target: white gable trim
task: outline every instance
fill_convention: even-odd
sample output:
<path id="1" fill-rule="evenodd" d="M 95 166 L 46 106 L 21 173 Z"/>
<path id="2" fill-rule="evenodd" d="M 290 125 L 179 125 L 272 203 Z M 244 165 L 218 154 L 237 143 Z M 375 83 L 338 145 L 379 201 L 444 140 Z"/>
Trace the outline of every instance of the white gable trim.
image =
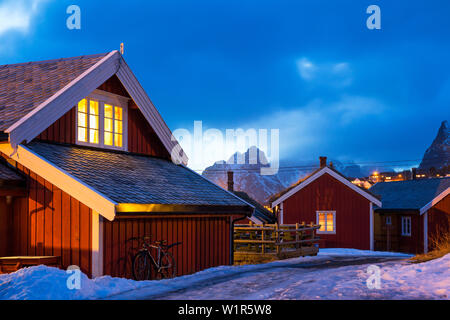
<path id="1" fill-rule="evenodd" d="M 117 50 L 111 52 L 56 93 L 38 106 L 25 116 L 4 131 L 9 134 L 9 141 L 14 148 L 20 144 L 25 142 L 29 142 L 61 117 L 68 111 L 76 105 L 79 101 L 95 91 L 99 86 L 112 76 L 116 74 L 117 76 L 154 130 L 168 152 L 175 158 L 173 160 L 186 165 L 188 160 L 186 155 L 172 134 L 170 130 L 144 90 L 122 57 Z M 180 150 L 182 155 L 175 154 L 174 150 Z"/>
<path id="2" fill-rule="evenodd" d="M 119 63 L 119 55 L 118 51 L 112 51 L 83 73 L 38 106 L 25 116 L 4 131 L 9 134 L 9 142 L 15 147 L 24 142 L 29 142 L 42 132 L 72 108 L 82 99 L 88 95 L 99 86 L 116 73 Z"/>
<path id="3" fill-rule="evenodd" d="M 136 104 L 142 112 L 144 116 L 150 124 L 171 156 L 176 158 L 172 160 L 178 164 L 182 164 L 187 165 L 188 158 L 175 139 L 172 135 L 172 133 L 162 118 L 160 114 L 139 82 L 123 58 L 121 56 L 120 61 L 120 66 L 116 74 L 119 79 Z M 182 155 L 177 154 L 173 151 L 177 149 L 177 145 L 181 151 Z"/>
<path id="4" fill-rule="evenodd" d="M 442 192 L 431 201 L 419 210 L 421 215 L 423 214 L 443 199 L 448 195 L 450 194 L 450 187 L 448 188 Z"/>
<path id="5" fill-rule="evenodd" d="M 4 143 L 0 145 L 0 151 L 30 170 L 34 172 L 60 189 L 65 192 L 111 221 L 115 218 L 115 206 L 118 204 L 62 169 L 56 166 L 47 160 L 21 144 L 15 149 L 8 143 Z"/>
<path id="6" fill-rule="evenodd" d="M 351 189 L 358 193 L 379 207 L 383 206 L 382 205 L 381 201 L 375 197 L 361 189 L 334 171 L 327 167 L 324 167 L 318 171 L 314 174 L 279 198 L 272 202 L 272 208 L 281 203 L 285 200 L 317 179 L 326 173 L 330 175 L 347 186 Z"/>

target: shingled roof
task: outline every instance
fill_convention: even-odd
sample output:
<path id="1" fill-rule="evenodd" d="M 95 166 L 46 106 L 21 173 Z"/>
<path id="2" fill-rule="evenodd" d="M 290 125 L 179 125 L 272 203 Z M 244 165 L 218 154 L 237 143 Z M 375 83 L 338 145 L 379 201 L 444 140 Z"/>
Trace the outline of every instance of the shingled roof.
<path id="1" fill-rule="evenodd" d="M 259 220 L 264 223 L 275 223 L 277 220 L 274 214 L 270 211 L 265 208 L 255 200 L 249 196 L 246 192 L 240 191 L 233 191 L 234 194 L 248 203 L 255 207 L 255 212 L 254 210 L 253 216 L 257 218 Z"/>
<path id="2" fill-rule="evenodd" d="M 34 62 L 6 65 L 0 65 L 0 132 L 5 130 L 64 87 L 108 54 L 99 54 Z"/>
<path id="3" fill-rule="evenodd" d="M 197 174 L 183 166 L 174 164 L 170 161 L 153 157 L 120 152 L 108 151 L 83 147 L 64 145 L 51 144 L 40 142 L 33 142 L 25 146 L 57 167 L 63 170 L 117 203 L 152 204 L 197 205 L 226 206 L 235 206 L 250 207 L 247 203 Z"/>
<path id="4" fill-rule="evenodd" d="M 382 197 L 383 210 L 419 210 L 429 203 L 443 192 L 450 188 L 450 178 L 433 178 L 431 179 L 424 179 L 388 182 L 381 182 L 376 184 L 370 188 L 371 192 Z"/>
<path id="5" fill-rule="evenodd" d="M 13 181 L 20 182 L 25 181 L 24 178 L 17 173 L 11 168 L 10 168 L 6 162 L 0 160 L 0 181 L 6 181 L 10 182 Z"/>

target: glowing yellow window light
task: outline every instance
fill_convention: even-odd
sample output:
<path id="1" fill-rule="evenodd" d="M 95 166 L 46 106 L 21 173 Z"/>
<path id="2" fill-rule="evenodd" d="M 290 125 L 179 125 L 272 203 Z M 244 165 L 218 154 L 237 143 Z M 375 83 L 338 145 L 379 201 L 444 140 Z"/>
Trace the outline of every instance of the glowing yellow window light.
<path id="1" fill-rule="evenodd" d="M 319 221 L 320 227 L 319 231 L 326 231 L 326 219 L 325 221 L 326 214 L 324 213 L 319 213 Z"/>
<path id="2" fill-rule="evenodd" d="M 115 119 L 118 120 L 122 120 L 122 109 L 121 107 L 117 107 L 116 105 L 115 110 Z"/>
<path id="3" fill-rule="evenodd" d="M 329 232 L 333 232 L 334 230 L 334 223 L 333 214 L 329 213 L 325 216 L 327 217 L 326 226 L 326 230 Z"/>
<path id="4" fill-rule="evenodd" d="M 83 128 L 79 127 L 78 130 L 78 140 L 84 142 L 88 141 L 87 140 L 87 128 Z"/>
<path id="5" fill-rule="evenodd" d="M 106 104 L 104 106 L 105 114 L 105 118 L 113 118 L 113 109 L 112 105 Z"/>
<path id="6" fill-rule="evenodd" d="M 122 147 L 122 135 L 120 134 L 115 134 L 114 137 L 114 142 L 115 146 L 120 147 Z"/>
<path id="7" fill-rule="evenodd" d="M 83 142 L 87 142 L 87 103 L 86 99 L 82 99 L 78 104 L 78 111 L 77 115 L 78 125 L 78 140 Z"/>
<path id="8" fill-rule="evenodd" d="M 98 144 L 99 142 L 99 107 L 98 102 L 94 100 L 90 100 L 89 103 L 89 129 L 90 127 L 89 136 L 89 142 L 92 143 Z"/>

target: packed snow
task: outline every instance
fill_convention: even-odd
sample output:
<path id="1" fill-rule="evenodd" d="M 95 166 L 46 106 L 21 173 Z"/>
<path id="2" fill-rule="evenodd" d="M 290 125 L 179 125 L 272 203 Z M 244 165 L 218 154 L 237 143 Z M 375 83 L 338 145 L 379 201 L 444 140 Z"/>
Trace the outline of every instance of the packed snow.
<path id="1" fill-rule="evenodd" d="M 450 299 L 450 254 L 438 259 L 419 264 L 413 264 L 407 261 L 409 255 L 387 252 L 378 252 L 349 249 L 321 249 L 318 256 L 312 257 L 297 258 L 257 265 L 235 266 L 222 266 L 208 269 L 197 273 L 168 280 L 138 282 L 131 280 L 106 276 L 90 279 L 81 273 L 80 289 L 69 289 L 68 280 L 71 275 L 60 269 L 42 266 L 21 269 L 15 273 L 0 275 L 0 299 L 244 299 Z M 369 277 L 368 268 L 371 264 L 380 267 L 380 285 L 378 289 L 369 289 L 366 282 Z"/>

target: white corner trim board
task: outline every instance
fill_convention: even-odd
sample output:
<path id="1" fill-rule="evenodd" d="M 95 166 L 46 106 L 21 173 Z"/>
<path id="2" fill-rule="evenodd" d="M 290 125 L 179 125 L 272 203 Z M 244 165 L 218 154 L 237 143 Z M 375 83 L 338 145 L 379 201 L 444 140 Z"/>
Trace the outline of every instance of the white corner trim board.
<path id="1" fill-rule="evenodd" d="M 438 195 L 431 201 L 419 210 L 421 215 L 428 211 L 428 210 L 442 200 L 448 195 L 450 194 L 450 187 L 449 187 Z"/>
<path id="2" fill-rule="evenodd" d="M 371 201 L 370 206 L 370 242 L 370 250 L 373 251 L 374 249 L 374 217 L 373 204 Z"/>
<path id="3" fill-rule="evenodd" d="M 423 224 L 424 226 L 423 230 L 424 234 L 423 236 L 424 240 L 424 253 L 428 253 L 428 212 L 427 210 L 423 216 Z"/>
<path id="4" fill-rule="evenodd" d="M 301 183 L 279 198 L 272 202 L 272 208 L 281 203 L 285 200 L 293 195 L 306 186 L 326 173 L 330 175 L 347 186 L 361 195 L 367 199 L 372 203 L 379 207 L 383 207 L 381 201 L 367 192 L 361 189 L 346 179 L 329 168 L 328 167 L 324 167 Z"/>
<path id="5" fill-rule="evenodd" d="M 103 234 L 103 219 L 101 215 L 96 211 L 92 211 L 92 270 L 92 277 L 98 277 L 103 275 L 103 255 L 104 251 Z"/>
<path id="6" fill-rule="evenodd" d="M 4 131 L 9 134 L 9 141 L 15 147 L 24 141 L 29 142 L 62 116 L 80 101 L 117 72 L 120 54 L 116 51 L 112 51 L 95 64 L 53 95 L 39 105 Z"/>
<path id="7" fill-rule="evenodd" d="M 74 177 L 62 169 L 54 165 L 29 149 L 23 145 L 19 145 L 16 150 L 8 143 L 2 143 L 0 146 L 0 151 L 30 170 L 36 173 L 43 178 L 78 200 L 111 221 L 115 218 L 115 209 L 116 203 L 104 195 L 89 186 L 80 180 Z"/>

